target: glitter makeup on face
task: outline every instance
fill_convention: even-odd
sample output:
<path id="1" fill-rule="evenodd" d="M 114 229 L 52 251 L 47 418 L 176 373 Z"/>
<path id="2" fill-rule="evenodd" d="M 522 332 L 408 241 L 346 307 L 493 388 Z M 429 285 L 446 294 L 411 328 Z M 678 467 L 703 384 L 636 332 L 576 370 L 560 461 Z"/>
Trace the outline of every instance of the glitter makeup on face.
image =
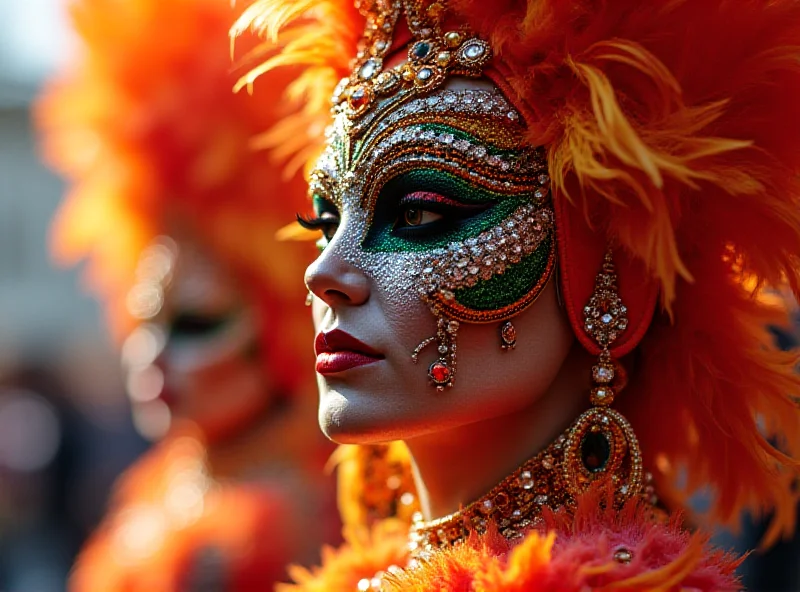
<path id="1" fill-rule="evenodd" d="M 498 91 L 472 90 L 440 90 L 428 96 L 394 96 L 357 122 L 339 112 L 328 134 L 329 145 L 311 176 L 311 190 L 317 199 L 325 199 L 339 209 L 341 225 L 327 247 L 372 278 L 390 306 L 413 315 L 421 298 L 439 320 L 437 338 L 422 343 L 439 342 L 440 366 L 429 371 L 436 386 L 451 385 L 455 369 L 455 339 L 459 321 L 485 323 L 509 319 L 531 304 L 546 284 L 554 264 L 555 250 L 553 213 L 549 206 L 549 181 L 542 152 L 520 145 L 524 130 L 519 117 Z M 421 232 L 396 229 L 392 217 L 404 197 L 417 192 L 440 194 L 442 200 L 431 199 L 409 207 L 436 212 L 436 206 L 468 210 L 461 220 L 458 215 L 442 214 L 439 218 L 457 218 L 456 223 L 443 224 Z M 416 360 L 421 348 L 411 358 Z"/>

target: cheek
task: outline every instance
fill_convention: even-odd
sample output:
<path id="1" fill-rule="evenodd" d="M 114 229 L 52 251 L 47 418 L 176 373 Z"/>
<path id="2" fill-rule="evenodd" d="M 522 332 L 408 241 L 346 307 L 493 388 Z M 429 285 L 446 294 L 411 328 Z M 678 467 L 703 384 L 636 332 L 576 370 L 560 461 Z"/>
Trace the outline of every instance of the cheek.
<path id="1" fill-rule="evenodd" d="M 539 401 L 553 384 L 563 367 L 575 339 L 564 313 L 557 304 L 552 281 L 542 293 L 536 303 L 511 320 L 517 331 L 516 349 L 502 350 L 498 323 L 482 325 L 462 324 L 458 339 L 458 372 L 453 388 L 437 394 L 429 384 L 425 386 L 427 422 L 436 429 L 467 424 L 519 411 Z M 415 371 L 425 374 L 425 367 L 416 367 Z"/>
<path id="2" fill-rule="evenodd" d="M 534 304 L 511 320 L 516 330 L 516 348 L 502 351 L 499 331 L 500 323 L 485 325 L 463 325 L 459 341 L 459 382 L 455 388 L 470 389 L 470 396 L 490 405 L 513 406 L 516 402 L 533 403 L 552 385 L 564 363 L 575 340 L 564 311 L 557 304 L 554 283 L 550 282 Z"/>

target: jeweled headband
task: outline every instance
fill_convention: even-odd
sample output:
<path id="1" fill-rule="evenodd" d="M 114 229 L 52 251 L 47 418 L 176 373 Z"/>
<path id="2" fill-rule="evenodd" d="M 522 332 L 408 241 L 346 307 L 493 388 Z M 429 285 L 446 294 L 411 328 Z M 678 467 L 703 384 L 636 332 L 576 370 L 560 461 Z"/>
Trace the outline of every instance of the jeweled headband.
<path id="1" fill-rule="evenodd" d="M 421 0 L 367 0 L 356 5 L 368 21 L 355 63 L 353 74 L 347 79 L 342 80 L 333 97 L 334 105 L 346 103 L 348 115 L 354 118 L 364 114 L 375 104 L 377 99 L 400 93 L 426 93 L 438 88 L 448 76 L 461 75 L 476 77 L 481 76 L 483 66 L 490 60 L 492 52 L 489 44 L 462 29 L 444 31 L 443 23 L 446 12 L 444 3 Z M 385 61 L 392 47 L 394 35 L 402 11 L 406 13 L 408 27 L 415 41 L 408 47 L 408 61 L 392 68 L 385 68 Z"/>

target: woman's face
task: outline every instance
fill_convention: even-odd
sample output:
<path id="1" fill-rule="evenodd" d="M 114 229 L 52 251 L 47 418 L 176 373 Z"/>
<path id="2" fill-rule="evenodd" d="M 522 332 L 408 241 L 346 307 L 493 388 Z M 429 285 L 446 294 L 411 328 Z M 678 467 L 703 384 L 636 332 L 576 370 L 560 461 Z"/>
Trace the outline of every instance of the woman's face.
<path id="1" fill-rule="evenodd" d="M 169 278 L 163 282 L 163 302 L 152 322 L 141 326 L 131 338 L 142 340 L 147 333 L 158 342 L 157 353 L 150 364 L 129 364 L 129 390 L 136 403 L 136 380 L 160 373 L 162 387 L 157 394 L 157 401 L 168 406 L 172 419 L 189 421 L 197 425 L 207 438 L 212 441 L 226 438 L 240 431 L 244 425 L 260 414 L 271 403 L 273 386 L 263 366 L 259 345 L 259 329 L 258 308 L 247 297 L 239 284 L 222 263 L 189 234 L 179 232 L 170 249 L 161 244 L 161 254 L 171 258 Z"/>
<path id="2" fill-rule="evenodd" d="M 520 146 L 521 120 L 498 91 L 488 83 L 456 79 L 430 95 L 388 102 L 354 122 L 338 114 L 327 147 L 311 179 L 317 219 L 305 224 L 323 229 L 320 255 L 307 271 L 305 280 L 314 297 L 318 381 L 321 395 L 319 417 L 322 430 L 336 442 L 363 443 L 410 438 L 511 413 L 531 404 L 552 384 L 574 340 L 565 315 L 558 305 L 554 282 L 547 282 L 554 266 L 554 236 L 547 194 L 548 181 L 540 154 Z M 457 345 L 452 387 L 434 388 L 428 367 L 442 357 L 449 363 L 450 346 Z M 517 331 L 516 349 L 503 351 L 498 328 L 509 317 Z M 412 353 L 427 339 L 433 337 L 414 363 Z M 457 330 L 449 321 L 459 319 Z"/>

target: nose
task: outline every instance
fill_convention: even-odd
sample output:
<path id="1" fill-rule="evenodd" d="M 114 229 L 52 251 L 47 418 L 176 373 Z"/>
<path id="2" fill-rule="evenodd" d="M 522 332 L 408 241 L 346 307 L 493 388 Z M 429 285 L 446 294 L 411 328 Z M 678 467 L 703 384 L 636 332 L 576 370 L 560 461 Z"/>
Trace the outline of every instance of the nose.
<path id="1" fill-rule="evenodd" d="M 324 252 L 306 269 L 305 282 L 310 292 L 323 301 L 332 308 L 343 306 L 360 306 L 369 300 L 370 290 L 369 278 L 357 267 L 343 259 L 339 255 L 329 252 Z"/>

